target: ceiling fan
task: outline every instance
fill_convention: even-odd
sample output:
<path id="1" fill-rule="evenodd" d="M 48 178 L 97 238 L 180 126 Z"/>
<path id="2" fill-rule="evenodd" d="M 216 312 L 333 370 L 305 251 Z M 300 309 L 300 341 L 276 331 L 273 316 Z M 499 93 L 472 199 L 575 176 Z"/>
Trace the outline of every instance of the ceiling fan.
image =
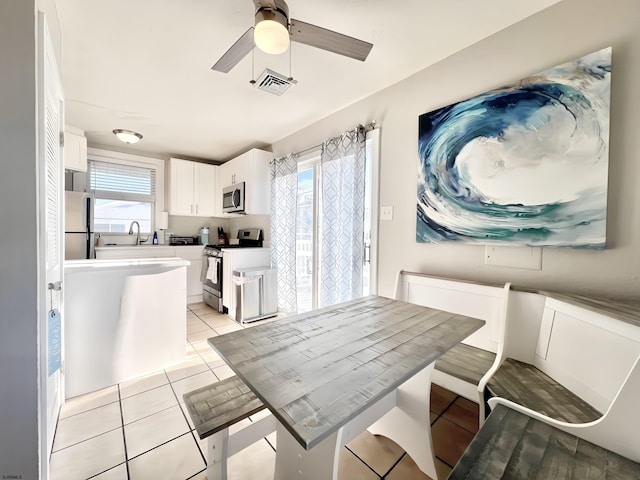
<path id="1" fill-rule="evenodd" d="M 211 68 L 216 71 L 227 73 L 256 46 L 266 53 L 275 54 L 283 53 L 289 46 L 290 40 L 305 44 L 362 61 L 366 59 L 373 45 L 369 43 L 314 25 L 294 19 L 289 18 L 288 6 L 284 0 L 253 0 L 256 9 L 254 26 L 248 29 Z"/>

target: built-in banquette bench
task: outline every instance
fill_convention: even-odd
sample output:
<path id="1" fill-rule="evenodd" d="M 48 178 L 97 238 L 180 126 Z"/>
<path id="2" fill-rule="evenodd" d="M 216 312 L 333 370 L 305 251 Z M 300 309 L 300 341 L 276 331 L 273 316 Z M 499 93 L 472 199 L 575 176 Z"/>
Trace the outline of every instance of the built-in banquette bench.
<path id="1" fill-rule="evenodd" d="M 580 297 L 547 292 L 528 292 L 515 289 L 511 292 L 502 349 L 490 373 L 490 379 L 487 384 L 487 394 L 507 399 L 559 421 L 571 423 L 585 423 L 597 420 L 610 406 L 623 385 L 640 353 L 640 307 L 634 316 L 633 311 L 636 307 L 610 301 L 606 303 Z"/>
<path id="2" fill-rule="evenodd" d="M 458 345 L 441 356 L 436 363 L 431 377 L 431 381 L 480 405 L 479 423 L 484 420 L 484 387 L 488 379 L 487 373 L 495 363 L 504 328 L 508 303 L 510 283 L 503 287 L 431 276 L 402 270 L 396 280 L 395 298 L 404 301 L 485 320 L 485 325 Z"/>
<path id="3" fill-rule="evenodd" d="M 640 400 L 640 368 L 637 361 L 640 355 L 640 306 L 546 292 L 504 288 L 504 325 L 498 337 L 495 360 L 478 386 L 478 398 L 486 392 L 490 405 L 502 403 L 535 418 L 635 461 L 640 461 L 640 443 L 634 438 L 640 426 L 637 404 Z M 458 304 L 451 308 L 434 298 L 445 288 L 455 291 L 458 302 L 472 306 L 478 303 L 475 294 L 464 298 L 464 291 L 470 283 L 447 279 L 441 279 L 404 271 L 399 274 L 397 293 L 408 301 L 457 312 L 464 308 Z M 464 314 L 486 319 L 486 312 L 467 307 Z M 455 369 L 447 368 L 447 376 L 458 376 L 457 370 L 475 369 L 461 364 Z M 437 363 L 432 382 L 451 388 L 435 374 L 440 369 Z M 468 362 L 482 362 L 481 355 L 474 359 L 472 355 Z"/>

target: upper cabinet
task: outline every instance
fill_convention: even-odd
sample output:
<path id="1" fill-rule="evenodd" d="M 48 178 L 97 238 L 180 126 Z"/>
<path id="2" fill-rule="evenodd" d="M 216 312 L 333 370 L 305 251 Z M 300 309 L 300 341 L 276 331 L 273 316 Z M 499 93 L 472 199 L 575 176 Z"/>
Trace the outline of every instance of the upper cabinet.
<path id="1" fill-rule="evenodd" d="M 273 153 L 261 150 L 252 149 L 243 154 L 218 166 L 217 187 L 218 197 L 222 198 L 222 190 L 226 187 L 238 183 L 245 182 L 245 214 L 271 214 L 271 181 L 270 162 L 273 158 Z M 217 203 L 217 215 L 223 217 L 221 201 Z"/>
<path id="2" fill-rule="evenodd" d="M 75 127 L 65 125 L 64 142 L 64 169 L 69 170 L 83 172 L 87 172 L 87 140 L 84 135 L 84 131 Z"/>
<path id="3" fill-rule="evenodd" d="M 211 217 L 216 215 L 216 166 L 202 163 L 189 161 L 175 158 L 170 158 L 168 167 L 169 185 L 168 189 L 169 205 L 168 211 L 171 215 L 194 216 Z"/>

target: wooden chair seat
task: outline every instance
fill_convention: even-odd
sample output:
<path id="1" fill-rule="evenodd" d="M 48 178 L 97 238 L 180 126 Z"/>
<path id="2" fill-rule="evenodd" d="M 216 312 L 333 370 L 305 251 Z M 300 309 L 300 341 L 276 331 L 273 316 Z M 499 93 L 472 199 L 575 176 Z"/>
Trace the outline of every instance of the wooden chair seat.
<path id="1" fill-rule="evenodd" d="M 602 413 L 559 383 L 532 365 L 509 358 L 507 357 L 486 385 L 491 396 L 501 397 L 557 420 L 572 423 L 587 423 L 602 418 Z"/>

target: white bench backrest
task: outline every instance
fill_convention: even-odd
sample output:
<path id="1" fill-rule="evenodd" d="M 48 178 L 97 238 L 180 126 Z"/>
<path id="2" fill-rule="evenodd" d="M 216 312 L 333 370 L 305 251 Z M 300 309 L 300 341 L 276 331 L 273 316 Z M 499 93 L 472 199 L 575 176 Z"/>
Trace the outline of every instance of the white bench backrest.
<path id="1" fill-rule="evenodd" d="M 630 324 L 573 304 L 547 297 L 536 346 L 534 365 L 602 412 L 608 408 L 632 367 L 640 354 L 640 328 Z"/>
<path id="2" fill-rule="evenodd" d="M 534 364 L 536 344 L 539 333 L 546 298 L 538 293 L 512 290 L 509 294 L 509 298 L 504 346 L 500 362 L 506 357 L 530 364 Z"/>
<path id="3" fill-rule="evenodd" d="M 504 291 L 502 287 L 478 284 L 429 276 L 424 274 L 402 271 L 398 275 L 396 287 L 396 299 L 441 310 L 485 320 L 485 325 L 462 342 L 473 346 L 496 353 L 500 337 L 500 320 L 503 314 Z"/>

